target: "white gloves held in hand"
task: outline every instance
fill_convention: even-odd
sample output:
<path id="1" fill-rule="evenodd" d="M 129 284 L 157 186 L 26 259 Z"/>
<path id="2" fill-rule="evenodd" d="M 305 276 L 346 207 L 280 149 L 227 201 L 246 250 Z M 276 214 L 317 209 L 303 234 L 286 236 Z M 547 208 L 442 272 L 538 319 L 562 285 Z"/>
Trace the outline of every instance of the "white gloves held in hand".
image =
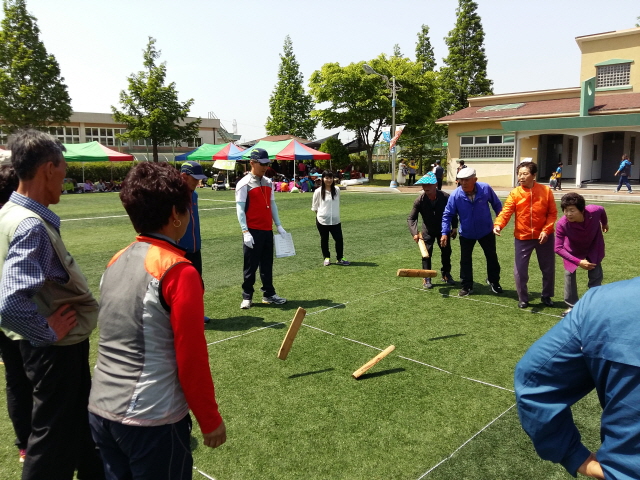
<path id="1" fill-rule="evenodd" d="M 243 243 L 249 248 L 253 248 L 254 244 L 254 240 L 253 237 L 250 232 L 246 231 L 248 232 L 243 232 Z"/>
<path id="2" fill-rule="evenodd" d="M 287 233 L 284 228 L 280 225 L 278 227 L 277 225 L 277 230 L 280 235 L 283 235 Z"/>

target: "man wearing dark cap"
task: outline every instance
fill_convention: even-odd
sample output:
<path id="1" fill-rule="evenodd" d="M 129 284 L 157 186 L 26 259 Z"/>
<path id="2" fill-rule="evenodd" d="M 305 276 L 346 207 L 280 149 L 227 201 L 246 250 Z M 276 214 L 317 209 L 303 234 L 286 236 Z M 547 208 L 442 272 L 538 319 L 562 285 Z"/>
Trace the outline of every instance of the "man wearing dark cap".
<path id="1" fill-rule="evenodd" d="M 457 174 L 457 179 L 461 184 L 450 196 L 443 215 L 441 245 L 447 245 L 449 240 L 448 235 L 451 230 L 451 224 L 454 217 L 458 216 L 460 220 L 459 236 L 460 246 L 460 274 L 462 286 L 458 296 L 466 296 L 473 293 L 473 267 L 472 254 L 475 244 L 479 243 L 484 252 L 487 264 L 487 282 L 494 293 L 499 294 L 503 292 L 499 282 L 500 278 L 500 266 L 496 249 L 496 240 L 493 231 L 493 220 L 491 214 L 490 205 L 497 216 L 501 212 L 502 204 L 493 190 L 487 183 L 477 181 L 475 168 L 467 167 L 460 170 Z"/>
<path id="2" fill-rule="evenodd" d="M 451 244 L 439 245 L 443 213 L 450 195 L 437 189 L 437 179 L 433 172 L 429 172 L 418 180 L 414 185 L 421 185 L 423 191 L 415 200 L 407 221 L 410 232 L 415 242 L 420 241 L 420 235 L 417 228 L 419 214 L 422 218 L 422 225 L 421 236 L 426 245 L 429 256 L 422 259 L 422 268 L 430 271 L 432 267 L 433 243 L 438 243 L 441 253 L 442 269 L 442 280 L 449 285 L 456 284 L 451 275 Z M 452 223 L 451 238 L 455 239 L 457 235 L 458 219 L 453 216 Z M 433 288 L 430 278 L 423 278 L 423 287 L 427 289 Z"/>
<path id="3" fill-rule="evenodd" d="M 189 223 L 185 234 L 179 242 L 179 246 L 186 250 L 184 257 L 190 260 L 202 278 L 202 271 L 203 273 L 201 250 L 201 244 L 200 225 L 198 209 L 198 195 L 195 190 L 200 181 L 208 178 L 204 175 L 202 167 L 198 162 L 192 161 L 188 161 L 182 164 L 180 172 L 183 179 L 188 186 L 192 193 L 192 200 Z M 208 323 L 211 318 L 204 316 L 204 322 Z"/>
<path id="4" fill-rule="evenodd" d="M 263 295 L 262 302 L 269 304 L 284 304 L 287 300 L 276 294 L 272 279 L 274 238 L 271 223 L 275 223 L 279 234 L 287 234 L 280 222 L 271 180 L 264 175 L 271 163 L 267 150 L 256 148 L 250 153 L 250 161 L 251 171 L 236 184 L 236 194 L 237 214 L 243 235 L 243 244 L 244 262 L 241 309 L 250 309 L 252 304 L 256 271 L 259 267 Z"/>

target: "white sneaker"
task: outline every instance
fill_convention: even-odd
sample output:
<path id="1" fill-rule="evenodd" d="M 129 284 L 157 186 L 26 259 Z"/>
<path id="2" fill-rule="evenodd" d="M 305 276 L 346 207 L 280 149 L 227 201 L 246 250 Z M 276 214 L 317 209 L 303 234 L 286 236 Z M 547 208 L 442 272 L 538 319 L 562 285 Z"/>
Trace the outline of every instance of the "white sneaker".
<path id="1" fill-rule="evenodd" d="M 263 296 L 262 301 L 262 303 L 269 304 L 279 304 L 277 305 L 283 304 L 287 302 L 286 298 L 281 297 L 276 294 L 273 295 L 269 297 L 267 297 Z"/>
<path id="2" fill-rule="evenodd" d="M 252 301 L 248 299 L 243 299 L 240 306 L 241 309 L 247 309 L 251 308 L 252 305 Z"/>

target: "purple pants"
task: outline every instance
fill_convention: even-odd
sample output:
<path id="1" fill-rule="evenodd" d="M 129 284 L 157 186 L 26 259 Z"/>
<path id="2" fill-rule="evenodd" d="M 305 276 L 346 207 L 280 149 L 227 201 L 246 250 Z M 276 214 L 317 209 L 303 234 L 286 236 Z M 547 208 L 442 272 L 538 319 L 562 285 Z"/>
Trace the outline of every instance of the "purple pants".
<path id="1" fill-rule="evenodd" d="M 529 277 L 528 270 L 530 258 L 533 251 L 535 248 L 539 266 L 542 273 L 542 297 L 553 297 L 555 285 L 555 264 L 554 241 L 554 234 L 550 234 L 547 241 L 541 245 L 537 239 L 529 240 L 524 240 L 514 239 L 515 253 L 514 273 L 516 288 L 520 302 L 529 302 L 529 297 L 527 284 Z"/>

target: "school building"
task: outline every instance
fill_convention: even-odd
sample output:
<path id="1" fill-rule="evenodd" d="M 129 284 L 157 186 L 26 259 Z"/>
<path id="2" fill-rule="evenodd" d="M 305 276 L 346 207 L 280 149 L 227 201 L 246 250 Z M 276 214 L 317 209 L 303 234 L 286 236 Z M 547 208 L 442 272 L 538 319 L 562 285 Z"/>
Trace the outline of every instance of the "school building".
<path id="1" fill-rule="evenodd" d="M 614 174 L 624 153 L 628 154 L 632 165 L 630 180 L 640 181 L 640 165 L 635 165 L 635 160 L 640 158 L 640 28 L 577 37 L 576 41 L 581 52 L 580 87 L 494 95 L 469 99 L 469 107 L 439 119 L 437 123 L 448 124 L 448 181 L 454 181 L 457 163 L 461 158 L 469 166 L 475 168 L 479 179 L 494 185 L 507 186 L 516 185 L 516 166 L 526 159 L 531 159 L 538 164 L 538 179 L 548 179 L 560 160 L 563 164 L 563 186 L 585 187 L 591 184 L 618 183 Z"/>

